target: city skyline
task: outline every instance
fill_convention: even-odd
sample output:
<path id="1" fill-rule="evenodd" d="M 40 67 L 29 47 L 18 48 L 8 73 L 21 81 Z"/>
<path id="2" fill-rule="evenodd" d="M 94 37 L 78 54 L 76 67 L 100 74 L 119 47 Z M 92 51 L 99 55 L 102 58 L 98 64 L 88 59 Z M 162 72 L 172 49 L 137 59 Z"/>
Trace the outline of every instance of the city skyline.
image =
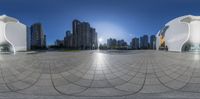
<path id="1" fill-rule="evenodd" d="M 136 99 L 163 99 L 167 98 L 178 99 L 195 99 L 200 97 L 200 5 L 200 0 L 0 0 L 0 93 L 0 99 Z"/>
<path id="2" fill-rule="evenodd" d="M 162 1 L 156 0 L 152 1 L 144 0 L 120 0 L 116 1 L 110 0 L 109 1 L 105 0 L 85 0 L 83 3 L 79 0 L 52 0 L 47 2 L 46 0 L 41 1 L 37 0 L 32 1 L 20 0 L 16 1 L 10 0 L 0 0 L 0 15 L 5 14 L 9 16 L 15 17 L 25 24 L 29 26 L 34 23 L 38 22 L 42 23 L 44 27 L 44 31 L 47 36 L 47 44 L 53 44 L 56 39 L 60 39 L 64 37 L 65 31 L 71 29 L 71 22 L 73 19 L 77 19 L 89 22 L 96 30 L 99 35 L 98 37 L 102 39 L 102 42 L 106 42 L 109 37 L 112 37 L 118 39 L 123 39 L 127 42 L 130 42 L 133 37 L 139 37 L 145 34 L 149 35 L 156 34 L 159 30 L 159 29 L 163 27 L 165 23 L 172 19 L 180 16 L 189 14 L 198 15 L 200 14 L 198 5 L 200 1 L 196 0 L 189 1 L 187 0 L 174 0 Z"/>
<path id="3" fill-rule="evenodd" d="M 88 49 L 86 50 L 97 49 L 98 47 L 98 35 L 95 28 L 92 27 L 89 22 L 84 22 L 83 20 L 83 22 L 76 19 L 72 21 L 72 30 L 67 30 L 66 33 L 65 38 L 64 36 L 62 40 L 58 40 L 58 38 L 55 42 L 55 46 L 58 46 L 63 47 L 69 49 L 80 49 L 84 50 Z"/>

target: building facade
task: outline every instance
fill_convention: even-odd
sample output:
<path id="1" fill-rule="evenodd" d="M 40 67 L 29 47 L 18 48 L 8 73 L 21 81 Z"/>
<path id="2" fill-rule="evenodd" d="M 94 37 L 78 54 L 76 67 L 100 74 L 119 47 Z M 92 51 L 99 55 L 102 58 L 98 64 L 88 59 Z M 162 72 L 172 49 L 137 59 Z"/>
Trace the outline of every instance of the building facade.
<path id="1" fill-rule="evenodd" d="M 64 47 L 64 40 L 56 40 L 55 43 L 56 46 L 62 48 Z"/>
<path id="2" fill-rule="evenodd" d="M 150 38 L 150 49 L 156 49 L 156 36 L 155 35 L 151 35 Z"/>
<path id="3" fill-rule="evenodd" d="M 127 49 L 128 47 L 127 41 L 126 43 L 122 38 L 122 40 L 118 40 L 117 43 L 117 48 L 120 49 Z"/>
<path id="4" fill-rule="evenodd" d="M 3 16 L 0 16 L 0 52 L 13 52 L 15 53 L 17 51 L 25 51 L 29 50 L 29 38 L 28 38 L 30 34 L 29 33 L 26 25 L 25 25 L 21 23 L 16 19 L 5 15 L 1 15 Z"/>
<path id="5" fill-rule="evenodd" d="M 149 47 L 149 40 L 148 42 L 149 38 L 148 35 L 142 35 L 144 36 L 140 37 L 140 49 L 148 49 Z"/>
<path id="6" fill-rule="evenodd" d="M 109 38 L 108 40 L 107 38 L 107 48 L 110 49 L 128 49 L 128 46 L 127 41 L 126 43 L 123 39 L 121 40 L 117 40 L 113 38 Z"/>
<path id="7" fill-rule="evenodd" d="M 31 33 L 31 49 L 46 48 L 46 35 L 44 33 L 43 28 L 41 23 L 36 23 L 32 25 L 31 25 L 30 29 Z"/>
<path id="8" fill-rule="evenodd" d="M 137 37 L 133 38 L 130 44 L 131 45 L 131 49 L 139 49 L 140 48 L 139 45 L 139 38 L 135 38 Z"/>
<path id="9" fill-rule="evenodd" d="M 73 36 L 71 32 L 72 31 L 66 31 L 66 34 L 64 38 L 64 47 L 67 48 L 71 48 L 69 49 L 73 48 Z"/>
<path id="10" fill-rule="evenodd" d="M 81 22 L 78 20 L 73 20 L 72 25 L 72 34 L 73 48 L 78 49 L 96 49 L 98 46 L 97 37 L 97 33 L 95 29 L 91 27 L 89 23 L 87 22 Z"/>
<path id="11" fill-rule="evenodd" d="M 113 49 L 117 48 L 117 40 L 112 38 L 108 38 L 110 39 L 107 39 L 107 48 L 109 49 Z"/>
<path id="12" fill-rule="evenodd" d="M 197 16 L 187 15 L 185 16 L 179 17 L 174 19 L 169 22 L 157 33 L 156 38 L 156 45 L 158 50 L 161 49 L 163 49 L 171 51 L 176 51 L 180 52 L 185 51 L 200 51 L 200 16 Z"/>
<path id="13" fill-rule="evenodd" d="M 89 38 L 89 42 L 91 42 L 90 45 L 91 49 L 97 49 L 98 47 L 98 39 L 97 41 L 98 37 L 97 39 L 97 33 L 95 29 L 96 28 L 90 28 L 90 34 L 91 36 Z"/>

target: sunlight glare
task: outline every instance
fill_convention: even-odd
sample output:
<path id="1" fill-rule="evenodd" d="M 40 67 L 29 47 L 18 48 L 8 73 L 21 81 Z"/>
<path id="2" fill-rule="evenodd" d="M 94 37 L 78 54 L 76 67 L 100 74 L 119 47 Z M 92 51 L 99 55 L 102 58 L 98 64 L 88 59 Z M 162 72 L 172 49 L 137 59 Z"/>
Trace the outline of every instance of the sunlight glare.
<path id="1" fill-rule="evenodd" d="M 102 42 L 100 43 L 106 43 L 107 39 L 111 37 L 111 38 L 122 39 L 126 39 L 128 34 L 128 37 L 130 37 L 128 33 L 127 35 L 127 32 L 120 26 L 116 24 L 109 22 L 96 22 L 95 24 L 94 22 L 94 27 L 96 27 L 96 29 L 99 34 L 98 36 L 102 38 L 100 41 Z"/>

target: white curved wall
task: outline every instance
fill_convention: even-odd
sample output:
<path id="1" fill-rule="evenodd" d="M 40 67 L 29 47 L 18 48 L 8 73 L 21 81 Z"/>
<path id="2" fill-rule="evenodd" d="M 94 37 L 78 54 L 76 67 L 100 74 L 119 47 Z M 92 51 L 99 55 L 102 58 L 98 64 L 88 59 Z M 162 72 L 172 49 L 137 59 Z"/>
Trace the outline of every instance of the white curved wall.
<path id="1" fill-rule="evenodd" d="M 175 23 L 171 23 L 169 26 L 169 27 L 165 33 L 165 43 L 168 47 L 168 50 L 171 51 L 181 51 L 182 47 L 185 41 L 186 42 L 188 38 L 188 33 L 189 29 L 187 24 L 186 23 L 174 22 Z M 177 21 L 179 21 L 178 19 Z"/>
<path id="2" fill-rule="evenodd" d="M 26 26 L 20 23 L 7 23 L 5 28 L 6 34 L 7 39 L 11 42 L 14 47 L 16 51 L 26 51 L 27 49 L 27 39 L 26 41 L 27 35 L 26 30 Z"/>
<path id="3" fill-rule="evenodd" d="M 200 41 L 200 21 L 193 21 L 191 22 L 190 23 L 190 41 L 193 43 L 199 43 Z"/>
<path id="4" fill-rule="evenodd" d="M 4 27 L 5 29 L 5 24 L 4 23 L 0 21 L 0 43 L 5 42 L 5 37 L 4 36 L 5 30 Z"/>
<path id="5" fill-rule="evenodd" d="M 198 43 L 200 43 L 200 17 L 196 16 L 187 15 L 185 16 L 179 17 L 174 19 L 166 24 L 165 26 L 169 26 L 169 27 L 165 32 L 165 45 L 168 46 L 168 50 L 171 51 L 176 51 L 181 52 L 182 50 L 183 45 L 187 42 Z M 158 50 L 159 48 L 160 42 L 158 41 L 160 41 L 159 37 L 160 39 L 159 33 L 161 32 L 158 32 L 157 37 L 157 43 L 156 45 Z"/>
<path id="6" fill-rule="evenodd" d="M 159 37 L 160 30 L 156 35 L 156 49 L 159 50 L 160 40 L 160 35 Z"/>
<path id="7" fill-rule="evenodd" d="M 27 49 L 27 30 L 25 25 L 18 22 L 19 21 L 15 21 L 11 20 L 12 21 L 7 20 L 10 19 L 4 16 L 0 21 L 0 44 L 8 43 L 12 45 L 12 48 L 13 52 L 20 51 L 26 51 Z"/>

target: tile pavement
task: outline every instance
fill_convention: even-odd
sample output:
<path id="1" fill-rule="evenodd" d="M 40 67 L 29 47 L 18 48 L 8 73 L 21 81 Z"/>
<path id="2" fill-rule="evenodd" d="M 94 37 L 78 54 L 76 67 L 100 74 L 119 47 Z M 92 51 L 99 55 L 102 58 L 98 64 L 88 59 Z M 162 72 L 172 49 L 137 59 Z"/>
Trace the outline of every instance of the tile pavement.
<path id="1" fill-rule="evenodd" d="M 200 54 L 190 53 L 179 53 L 147 50 L 133 51 L 116 51 L 91 51 L 69 52 L 45 52 L 41 53 L 35 52 L 32 53 L 28 52 L 20 52 L 14 55 L 2 54 L 0 56 L 0 98 L 15 99 L 36 99 L 40 98 L 57 99 L 101 99 L 116 99 L 149 98 L 155 99 L 156 98 L 198 98 L 200 91 Z"/>

